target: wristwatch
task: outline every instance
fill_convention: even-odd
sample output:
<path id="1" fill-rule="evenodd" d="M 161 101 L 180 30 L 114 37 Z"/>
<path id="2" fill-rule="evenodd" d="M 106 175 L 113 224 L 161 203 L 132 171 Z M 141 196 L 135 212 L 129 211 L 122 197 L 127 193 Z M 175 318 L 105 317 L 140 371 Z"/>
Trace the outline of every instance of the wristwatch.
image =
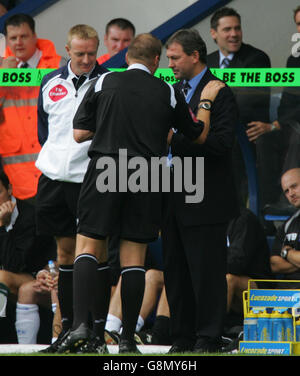
<path id="1" fill-rule="evenodd" d="M 287 254 L 288 256 L 289 249 L 285 248 L 282 249 L 280 254 L 283 259 L 287 259 Z"/>
<path id="2" fill-rule="evenodd" d="M 206 110 L 211 110 L 211 103 L 205 102 L 203 102 L 199 104 L 198 109 L 202 108 Z"/>
<path id="3" fill-rule="evenodd" d="M 277 129 L 276 125 L 273 123 L 275 122 L 271 123 L 271 131 L 276 131 Z"/>

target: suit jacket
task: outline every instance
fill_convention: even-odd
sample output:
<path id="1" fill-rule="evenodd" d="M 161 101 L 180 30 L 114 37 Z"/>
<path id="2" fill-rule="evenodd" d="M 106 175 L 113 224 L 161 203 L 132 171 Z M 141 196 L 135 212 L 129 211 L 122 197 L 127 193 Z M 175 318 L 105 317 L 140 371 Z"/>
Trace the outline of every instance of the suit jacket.
<path id="1" fill-rule="evenodd" d="M 238 104 L 240 121 L 245 124 L 251 121 L 258 121 L 269 122 L 270 92 L 270 88 L 253 87 L 249 88 L 245 87 L 237 87 L 232 89 L 235 95 Z M 248 44 L 242 43 L 240 50 L 234 54 L 234 56 L 230 63 L 229 68 L 267 68 L 271 67 L 270 59 L 266 53 Z M 207 64 L 209 68 L 219 68 L 219 50 L 207 55 Z"/>
<path id="2" fill-rule="evenodd" d="M 300 124 L 300 94 L 299 87 L 285 87 L 282 92 L 281 100 L 278 109 L 278 119 L 280 124 L 284 127 L 292 121 L 296 121 Z M 295 57 L 291 55 L 287 60 L 286 67 L 289 68 L 300 68 L 300 57 Z"/>
<path id="3" fill-rule="evenodd" d="M 54 237 L 50 236 L 36 235 L 36 228 L 35 207 L 23 200 L 17 200 L 18 217 L 10 230 L 7 231 L 5 226 L 0 226 L 0 268 L 15 273 L 33 273 L 38 271 L 45 267 L 45 266 L 50 259 L 55 260 L 56 258 L 56 243 Z"/>
<path id="4" fill-rule="evenodd" d="M 211 124 L 209 133 L 206 141 L 203 145 L 195 144 L 190 141 L 179 132 L 174 134 L 172 139 L 171 146 L 173 156 L 192 157 L 194 163 L 196 157 L 204 157 L 204 199 L 199 203 L 186 203 L 185 198 L 189 193 L 185 191 L 178 193 L 172 193 L 170 200 L 172 207 L 167 210 L 175 210 L 176 216 L 184 226 L 191 226 L 203 224 L 214 224 L 226 222 L 239 213 L 237 199 L 233 177 L 231 152 L 234 142 L 235 132 L 235 128 L 237 124 L 237 108 L 233 93 L 229 87 L 225 86 L 218 94 L 212 106 L 211 113 Z M 201 92 L 205 85 L 211 80 L 218 79 L 207 70 L 197 87 L 189 103 L 191 110 L 196 114 Z M 192 172 L 194 177 L 196 176 L 196 166 L 193 162 Z M 180 90 L 182 86 L 182 82 L 175 85 Z"/>

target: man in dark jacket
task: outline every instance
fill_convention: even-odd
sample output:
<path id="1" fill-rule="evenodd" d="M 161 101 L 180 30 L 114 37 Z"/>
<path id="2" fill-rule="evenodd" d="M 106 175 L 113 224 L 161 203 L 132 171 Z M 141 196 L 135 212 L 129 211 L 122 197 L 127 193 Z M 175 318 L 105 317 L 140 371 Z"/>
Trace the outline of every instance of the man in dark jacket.
<path id="1" fill-rule="evenodd" d="M 27 202 L 15 199 L 12 195 L 12 188 L 5 173 L 1 170 L 0 173 L 0 269 L 0 292 L 7 297 L 11 294 L 16 296 L 19 288 L 23 283 L 34 279 L 34 274 L 43 268 L 50 259 L 56 259 L 56 246 L 53 238 L 48 236 L 36 236 L 35 208 Z M 0 308 L 3 317 L 5 315 L 5 308 L 7 299 L 2 298 L 3 304 Z"/>
<path id="2" fill-rule="evenodd" d="M 238 87 L 233 89 L 237 102 L 239 110 L 239 123 L 245 130 L 253 148 L 254 155 L 256 153 L 261 203 L 262 208 L 267 202 L 275 201 L 280 193 L 280 188 L 274 189 L 277 177 L 279 178 L 277 164 L 273 161 L 276 154 L 274 150 L 280 142 L 280 138 L 276 132 L 271 132 L 277 129 L 275 125 L 268 124 L 269 120 L 270 94 L 270 88 L 260 88 Z M 240 16 L 234 9 L 225 7 L 216 11 L 211 19 L 211 35 L 219 49 L 207 55 L 207 64 L 209 68 L 271 68 L 271 63 L 267 54 L 259 49 L 243 42 L 243 36 Z M 238 187 L 240 203 L 244 208 L 247 200 L 247 179 L 241 151 L 237 142 L 234 149 L 233 157 L 236 180 Z"/>
<path id="3" fill-rule="evenodd" d="M 211 127 L 205 143 L 201 145 L 193 144 L 179 131 L 169 137 L 173 156 L 182 160 L 189 156 L 193 161 L 191 168 L 194 178 L 201 169 L 197 162 L 198 157 L 204 157 L 204 196 L 202 202 L 188 203 L 185 198 L 186 192 L 172 192 L 167 199 L 162 233 L 165 281 L 167 296 L 170 308 L 172 335 L 174 339 L 170 352 L 215 352 L 220 350 L 220 342 L 226 311 L 227 286 L 226 281 L 226 232 L 229 220 L 238 214 L 238 207 L 233 177 L 231 155 L 237 121 L 237 111 L 236 104 L 232 91 L 226 86 L 220 90 L 214 102 L 211 106 L 199 101 L 200 94 L 207 83 L 216 79 L 206 67 L 206 45 L 196 30 L 180 30 L 172 36 L 167 43 L 167 56 L 169 60 L 169 66 L 180 81 L 176 87 L 183 92 L 191 110 L 196 113 L 198 108 L 205 106 L 207 112 L 211 112 Z"/>

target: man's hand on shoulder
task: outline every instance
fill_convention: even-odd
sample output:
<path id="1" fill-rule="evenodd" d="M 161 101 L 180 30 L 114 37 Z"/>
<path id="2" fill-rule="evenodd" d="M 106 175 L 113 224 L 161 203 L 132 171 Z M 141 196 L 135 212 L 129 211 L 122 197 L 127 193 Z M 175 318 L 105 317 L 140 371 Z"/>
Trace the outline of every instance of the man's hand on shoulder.
<path id="1" fill-rule="evenodd" d="M 201 93 L 200 101 L 205 99 L 213 102 L 215 99 L 219 91 L 224 87 L 225 87 L 225 83 L 221 81 L 217 80 L 211 80 L 206 84 Z"/>

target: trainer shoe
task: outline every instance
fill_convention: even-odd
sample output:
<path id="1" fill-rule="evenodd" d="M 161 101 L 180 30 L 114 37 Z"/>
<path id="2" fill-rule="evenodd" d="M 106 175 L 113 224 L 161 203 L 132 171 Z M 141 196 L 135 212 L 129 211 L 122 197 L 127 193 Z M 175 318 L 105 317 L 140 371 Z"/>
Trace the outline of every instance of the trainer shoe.
<path id="1" fill-rule="evenodd" d="M 55 342 L 54 341 L 51 345 L 44 349 L 39 351 L 39 353 L 56 353 L 58 349 L 62 342 L 69 333 L 69 329 L 68 331 L 64 331 L 64 329 L 58 336 Z"/>
<path id="2" fill-rule="evenodd" d="M 104 354 L 108 354 L 109 352 L 106 343 L 102 342 L 99 337 L 94 337 L 90 339 L 85 343 L 83 344 L 77 352 L 78 353 L 89 353 Z"/>
<path id="3" fill-rule="evenodd" d="M 89 337 L 89 330 L 87 326 L 83 323 L 76 329 L 70 331 L 67 336 L 63 339 L 62 343 L 58 346 L 58 348 L 57 352 L 60 353 L 77 353 L 77 352 L 80 348 L 82 346 L 88 341 Z"/>
<path id="4" fill-rule="evenodd" d="M 114 345 L 119 344 L 120 340 L 120 334 L 118 332 L 114 331 L 109 331 L 105 330 L 104 332 L 104 336 L 106 344 L 110 345 Z"/>
<path id="5" fill-rule="evenodd" d="M 134 339 L 137 344 L 145 345 L 149 345 L 152 344 L 153 334 L 151 331 L 141 331 L 139 332 L 134 334 Z"/>
<path id="6" fill-rule="evenodd" d="M 126 339 L 120 339 L 119 348 L 119 354 L 132 353 L 141 353 L 137 347 L 137 346 L 134 340 L 131 341 Z"/>

